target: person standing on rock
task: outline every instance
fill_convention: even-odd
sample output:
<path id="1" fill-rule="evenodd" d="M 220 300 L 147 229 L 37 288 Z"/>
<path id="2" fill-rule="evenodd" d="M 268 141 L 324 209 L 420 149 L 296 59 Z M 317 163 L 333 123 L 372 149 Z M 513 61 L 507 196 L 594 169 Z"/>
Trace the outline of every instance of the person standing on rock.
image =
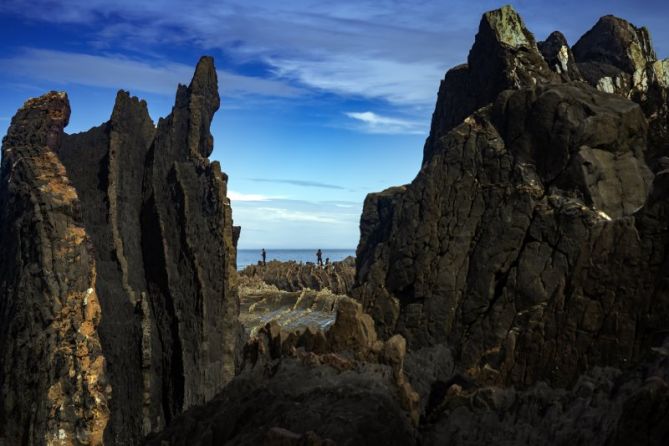
<path id="1" fill-rule="evenodd" d="M 266 264 L 266 251 L 263 247 L 262 251 L 261 249 L 262 263 L 264 267 Z"/>
<path id="2" fill-rule="evenodd" d="M 317 264 L 322 267 L 323 266 L 322 253 L 321 249 L 318 249 L 316 253 L 317 259 Z"/>

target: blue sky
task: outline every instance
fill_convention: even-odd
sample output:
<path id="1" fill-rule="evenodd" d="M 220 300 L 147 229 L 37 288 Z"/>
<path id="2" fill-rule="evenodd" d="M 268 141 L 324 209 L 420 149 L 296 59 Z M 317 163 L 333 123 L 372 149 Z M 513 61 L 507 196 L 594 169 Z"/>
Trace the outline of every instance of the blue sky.
<path id="1" fill-rule="evenodd" d="M 170 112 L 178 82 L 188 83 L 199 55 L 214 55 L 219 74 L 222 105 L 211 128 L 216 142 L 212 159 L 218 159 L 228 175 L 235 222 L 243 226 L 240 248 L 355 248 L 359 237 L 358 222 L 365 194 L 411 181 L 418 171 L 439 82 L 447 69 L 465 61 L 483 12 L 503 5 L 493 1 L 379 0 L 342 0 L 334 2 L 299 0 L 270 1 L 228 0 L 224 1 L 54 0 L 0 0 L 0 133 L 5 134 L 10 118 L 26 99 L 52 89 L 68 91 L 73 109 L 68 132 L 84 131 L 109 119 L 116 91 L 121 88 L 147 100 L 154 121 Z M 559 28 L 572 44 L 603 15 L 613 13 L 650 29 L 659 57 L 669 57 L 669 1 L 545 1 L 511 1 L 539 40 Z"/>

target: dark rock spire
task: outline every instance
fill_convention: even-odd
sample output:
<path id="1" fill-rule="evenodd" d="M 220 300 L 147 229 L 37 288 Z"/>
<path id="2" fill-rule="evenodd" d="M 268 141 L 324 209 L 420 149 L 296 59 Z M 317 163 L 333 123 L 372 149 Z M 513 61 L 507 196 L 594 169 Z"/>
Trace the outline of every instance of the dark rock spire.
<path id="1" fill-rule="evenodd" d="M 161 429 L 187 407 L 208 401 L 234 376 L 240 331 L 234 270 L 236 259 L 230 204 L 226 196 L 227 180 L 218 163 L 207 160 L 214 146 L 209 127 L 220 102 L 216 72 L 211 57 L 201 58 L 189 87 L 179 86 L 173 112 L 155 127 L 149 116 L 146 103 L 120 90 L 109 122 L 83 133 L 68 136 L 62 132 L 70 112 L 66 96 L 55 93 L 28 102 L 17 114 L 3 145 L 0 228 L 0 245 L 10 255 L 0 268 L 0 379 L 4 416 L 0 417 L 0 436 L 11 443 L 52 444 L 57 437 L 66 444 L 139 444 L 145 435 Z M 31 372 L 31 359 L 44 362 L 43 370 Z M 45 317 L 35 318 L 36 307 Z"/>

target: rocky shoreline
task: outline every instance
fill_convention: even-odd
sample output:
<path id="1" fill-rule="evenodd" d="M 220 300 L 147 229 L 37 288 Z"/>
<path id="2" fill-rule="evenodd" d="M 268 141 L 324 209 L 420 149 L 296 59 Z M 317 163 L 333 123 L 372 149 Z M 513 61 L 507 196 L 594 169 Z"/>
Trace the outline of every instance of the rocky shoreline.
<path id="1" fill-rule="evenodd" d="M 451 69 L 442 81 L 421 168 L 413 182 L 367 196 L 360 224 L 361 237 L 355 258 L 324 267 L 274 262 L 236 272 L 236 244 L 241 230 L 233 225 L 226 175 L 209 158 L 214 142 L 208 128 L 220 102 L 213 59 L 202 57 L 189 86 L 179 86 L 172 114 L 153 125 L 144 102 L 120 91 L 110 121 L 81 134 L 65 134 L 70 111 L 66 94 L 53 92 L 26 102 L 14 118 L 4 141 L 0 181 L 0 361 L 0 444 L 211 446 L 221 444 L 310 445 L 434 445 L 522 444 L 669 445 L 669 60 L 657 60 L 648 31 L 611 16 L 604 17 L 571 48 L 559 31 L 538 43 L 513 8 L 508 6 L 484 14 L 466 64 Z"/>
<path id="2" fill-rule="evenodd" d="M 352 256 L 340 261 L 336 261 L 322 267 L 312 263 L 271 261 L 265 264 L 249 265 L 240 272 L 241 277 L 256 277 L 268 284 L 274 285 L 281 290 L 288 291 L 299 291 L 305 288 L 318 291 L 326 288 L 336 294 L 350 295 L 355 278 L 355 260 Z"/>

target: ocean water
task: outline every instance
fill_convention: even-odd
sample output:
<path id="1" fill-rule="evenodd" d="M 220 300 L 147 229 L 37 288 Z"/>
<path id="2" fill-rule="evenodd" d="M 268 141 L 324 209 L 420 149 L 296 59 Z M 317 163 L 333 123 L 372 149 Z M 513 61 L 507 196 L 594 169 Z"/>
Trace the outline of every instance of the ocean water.
<path id="1" fill-rule="evenodd" d="M 267 257 L 267 261 L 275 260 L 284 261 L 293 261 L 305 263 L 308 262 L 316 263 L 316 249 L 266 249 Z M 238 271 L 252 264 L 256 264 L 261 258 L 261 249 L 238 249 L 237 260 Z M 355 249 L 322 249 L 324 262 L 327 257 L 331 261 L 338 261 L 350 256 L 355 256 Z"/>

